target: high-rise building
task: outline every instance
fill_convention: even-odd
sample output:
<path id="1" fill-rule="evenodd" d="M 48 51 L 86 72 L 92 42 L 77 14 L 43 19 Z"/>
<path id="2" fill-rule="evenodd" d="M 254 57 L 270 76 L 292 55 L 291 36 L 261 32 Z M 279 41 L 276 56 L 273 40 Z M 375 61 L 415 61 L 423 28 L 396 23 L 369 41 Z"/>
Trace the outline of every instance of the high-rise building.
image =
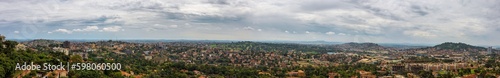
<path id="1" fill-rule="evenodd" d="M 488 47 L 487 51 L 489 54 L 493 54 L 492 49 L 492 47 Z"/>

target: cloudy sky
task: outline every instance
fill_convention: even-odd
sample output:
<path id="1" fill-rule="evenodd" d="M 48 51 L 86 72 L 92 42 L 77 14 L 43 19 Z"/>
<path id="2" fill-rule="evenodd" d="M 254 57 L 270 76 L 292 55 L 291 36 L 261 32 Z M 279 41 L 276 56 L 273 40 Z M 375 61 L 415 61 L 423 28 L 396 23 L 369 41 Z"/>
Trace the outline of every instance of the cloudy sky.
<path id="1" fill-rule="evenodd" d="M 0 33 L 12 39 L 36 39 L 40 38 L 49 39 L 183 39 L 206 40 L 276 40 L 299 41 L 315 41 L 320 40 L 342 42 L 366 42 L 389 43 L 429 43 L 433 44 L 445 42 L 462 42 L 479 45 L 500 45 L 500 4 L 500 0 L 0 0 Z"/>

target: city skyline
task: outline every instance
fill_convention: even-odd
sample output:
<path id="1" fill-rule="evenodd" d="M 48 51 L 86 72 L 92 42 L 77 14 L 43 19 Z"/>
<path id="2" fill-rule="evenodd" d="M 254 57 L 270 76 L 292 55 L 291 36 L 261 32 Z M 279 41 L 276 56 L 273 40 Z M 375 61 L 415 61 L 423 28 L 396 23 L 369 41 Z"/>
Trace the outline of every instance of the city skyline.
<path id="1" fill-rule="evenodd" d="M 118 1 L 110 1 L 88 0 L 84 1 L 66 0 L 50 0 L 46 1 L 32 0 L 21 1 L 13 0 L 0 1 L 0 34 L 4 35 L 11 39 L 161 39 L 180 40 L 184 39 L 191 40 L 229 40 L 252 41 L 268 41 L 272 40 L 285 41 L 318 41 L 341 42 L 363 42 L 386 43 L 412 43 L 435 44 L 446 42 L 461 42 L 476 45 L 482 45 L 497 46 L 500 42 L 498 34 L 500 34 L 500 10 L 499 1 L 484 1 L 462 0 L 458 1 L 450 0 L 433 1 L 429 0 L 402 1 L 398 0 L 380 1 L 348 0 L 341 0 L 323 1 L 319 0 L 297 1 L 257 1 L 233 0 L 229 1 L 221 0 L 209 1 L 197 0 L 193 1 L 173 0 L 162 1 L 150 0 L 138 1 L 134 0 Z"/>

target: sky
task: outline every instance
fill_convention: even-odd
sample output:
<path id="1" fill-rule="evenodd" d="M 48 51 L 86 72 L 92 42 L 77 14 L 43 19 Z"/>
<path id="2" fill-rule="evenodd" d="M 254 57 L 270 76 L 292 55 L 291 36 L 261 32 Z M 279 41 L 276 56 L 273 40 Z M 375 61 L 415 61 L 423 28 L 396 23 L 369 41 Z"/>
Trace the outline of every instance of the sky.
<path id="1" fill-rule="evenodd" d="M 434 44 L 446 42 L 461 42 L 478 45 L 500 45 L 500 0 L 495 0 L 0 0 L 0 33 L 11 39 L 176 39 L 199 40 L 233 40 L 258 41 L 273 40 L 296 41 L 317 41 L 395 43 L 419 43 Z"/>

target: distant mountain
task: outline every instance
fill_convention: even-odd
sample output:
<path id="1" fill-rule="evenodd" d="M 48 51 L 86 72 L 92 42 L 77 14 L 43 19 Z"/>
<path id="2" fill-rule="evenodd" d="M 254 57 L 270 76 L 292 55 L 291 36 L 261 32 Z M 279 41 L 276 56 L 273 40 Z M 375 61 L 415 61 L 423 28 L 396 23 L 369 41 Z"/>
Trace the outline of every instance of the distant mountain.
<path id="1" fill-rule="evenodd" d="M 274 43 L 289 43 L 304 44 L 324 44 L 328 45 L 341 44 L 341 42 L 334 42 L 324 41 L 318 40 L 320 41 L 254 41 L 257 42 Z"/>
<path id="2" fill-rule="evenodd" d="M 389 44 L 385 43 L 384 45 L 384 43 L 380 44 L 380 43 L 378 44 L 384 47 L 387 47 L 401 49 L 409 49 L 422 48 L 427 47 L 429 46 L 419 45 L 414 45 L 400 44 Z"/>
<path id="3" fill-rule="evenodd" d="M 39 46 L 47 46 L 51 44 L 62 44 L 62 42 L 57 41 L 53 40 L 41 39 L 36 39 L 34 40 L 22 42 L 21 43 L 26 45 Z"/>
<path id="4" fill-rule="evenodd" d="M 487 49 L 483 47 L 468 45 L 470 44 L 460 43 L 446 42 L 441 44 L 440 44 L 433 47 L 434 48 L 442 49 L 453 50 L 478 50 L 482 51 Z"/>
<path id="5" fill-rule="evenodd" d="M 342 44 L 338 45 L 335 45 L 336 48 L 343 49 L 358 50 L 383 50 L 388 48 L 379 45 L 375 43 L 359 43 L 351 42 L 349 43 Z"/>
<path id="6" fill-rule="evenodd" d="M 423 48 L 419 48 L 419 50 L 437 50 L 437 51 L 441 50 L 445 50 L 462 51 L 471 52 L 486 51 L 486 48 L 477 46 L 475 46 L 463 43 L 446 42 L 445 43 L 441 43 L 441 44 L 430 47 Z"/>

